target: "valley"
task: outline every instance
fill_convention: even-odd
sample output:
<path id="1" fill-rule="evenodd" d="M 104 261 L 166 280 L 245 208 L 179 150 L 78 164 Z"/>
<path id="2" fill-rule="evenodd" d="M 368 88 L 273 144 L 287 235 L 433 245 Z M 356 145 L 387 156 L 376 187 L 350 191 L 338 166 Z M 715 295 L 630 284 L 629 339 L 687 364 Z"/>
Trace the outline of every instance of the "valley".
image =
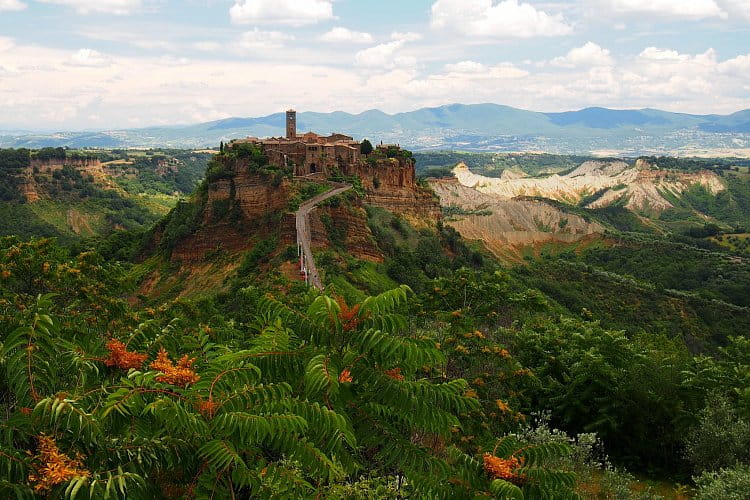
<path id="1" fill-rule="evenodd" d="M 450 404 L 434 398 L 393 449 L 380 451 L 382 460 L 402 460 L 409 453 L 425 453 L 440 462 L 431 445 L 412 441 L 416 429 L 442 433 L 454 451 L 467 457 L 500 435 L 523 429 L 526 446 L 543 439 L 548 425 L 561 429 L 560 453 L 579 453 L 588 458 L 545 463 L 539 484 L 562 488 L 548 477 L 577 477 L 571 487 L 585 499 L 590 491 L 646 491 L 650 498 L 684 498 L 671 491 L 688 478 L 695 459 L 676 454 L 707 425 L 701 414 L 714 403 L 709 388 L 731 392 L 744 384 L 741 332 L 750 328 L 750 269 L 745 242 L 750 213 L 750 183 L 741 160 L 650 157 L 614 159 L 538 154 L 435 152 L 413 154 L 394 145 L 377 147 L 348 162 L 332 162 L 319 151 L 279 162 L 268 147 L 297 148 L 294 136 L 270 145 L 252 140 L 230 142 L 213 151 L 3 150 L 5 233 L 0 251 L 0 321 L 21 326 L 30 310 L 49 310 L 65 335 L 77 329 L 102 330 L 80 347 L 108 363 L 102 377 L 114 384 L 123 375 L 133 376 L 161 362 L 147 338 L 156 338 L 172 352 L 191 352 L 196 361 L 179 361 L 193 382 L 153 385 L 154 392 L 166 388 L 195 403 L 181 416 L 209 425 L 223 410 L 212 410 L 200 378 L 212 379 L 211 370 L 242 370 L 245 366 L 216 346 L 229 345 L 251 357 L 272 384 L 302 376 L 295 406 L 319 393 L 366 444 L 368 438 L 357 413 L 337 405 L 354 401 L 379 423 L 393 422 L 383 408 L 414 409 L 388 398 L 390 384 L 424 384 L 424 373 L 435 381 L 429 385 L 443 391 L 462 381 Z M 424 475 L 408 457 L 404 471 L 414 487 L 453 494 L 466 488 L 448 481 L 459 467 L 446 460 L 445 476 Z M 592 432 L 612 461 L 659 483 L 650 482 L 598 463 L 583 440 Z M 141 411 L 113 395 L 90 410 L 90 418 L 113 433 L 122 432 L 99 413 L 114 406 Z M 309 244 L 307 261 L 315 260 L 314 287 L 307 286 L 298 250 L 300 233 Z M 321 359 L 340 391 L 311 384 Z M 129 341 L 131 364 L 116 360 L 112 334 Z M 608 425 L 591 418 L 589 407 L 608 400 Z M 212 445 L 208 435 L 173 429 L 199 443 L 204 458 Z M 451 414 L 472 407 L 457 437 Z M 160 477 L 149 488 L 171 487 L 181 498 L 183 486 Z M 50 396 L 33 401 L 39 412 L 61 401 Z M 590 357 L 601 367 L 602 372 L 582 370 L 580 360 Z M 64 294 L 50 303 L 36 302 L 41 291 Z M 566 382 L 572 377 L 597 391 L 595 396 Z M 306 148 L 335 139 L 305 136 Z M 320 487 L 332 492 L 346 486 L 334 480 Z M 29 384 L 10 364 L 7 369 L 19 384 Z M 525 426 L 540 408 L 551 415 Z M 170 412 L 147 417 L 165 426 Z M 156 360 L 146 367 L 134 359 L 154 355 Z M 431 420 L 436 407 L 450 425 Z M 484 472 L 479 472 L 476 489 L 486 491 Z M 329 345 L 346 346 L 341 360 Z M 664 452 L 653 452 L 654 440 L 664 443 Z M 315 174 L 294 175 L 315 164 Z M 34 366 L 50 363 L 41 352 Z M 154 393 L 153 403 L 173 397 Z M 347 186 L 328 195 L 331 185 Z M 232 413 L 250 415 L 244 406 Z M 214 486 L 193 484 L 202 492 Z M 623 432 L 638 439 L 621 441 Z"/>

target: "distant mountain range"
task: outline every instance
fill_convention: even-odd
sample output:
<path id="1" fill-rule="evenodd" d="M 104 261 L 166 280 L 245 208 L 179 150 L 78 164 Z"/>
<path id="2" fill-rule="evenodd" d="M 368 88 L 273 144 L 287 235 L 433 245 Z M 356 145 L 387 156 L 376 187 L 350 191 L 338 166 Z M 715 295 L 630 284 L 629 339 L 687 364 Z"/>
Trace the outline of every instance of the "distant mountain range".
<path id="1" fill-rule="evenodd" d="M 298 127 L 300 131 L 312 130 L 321 133 L 340 132 L 377 141 L 396 142 L 415 150 L 434 149 L 454 149 L 484 151 L 544 151 L 562 153 L 583 153 L 607 151 L 629 154 L 689 153 L 693 151 L 750 149 L 750 109 L 728 115 L 695 115 L 662 111 L 654 109 L 618 110 L 594 107 L 575 111 L 556 113 L 533 112 L 496 104 L 452 105 L 393 114 L 372 110 L 357 114 L 302 112 L 298 114 Z M 34 148 L 52 146 L 117 148 L 122 147 L 163 147 L 186 148 L 216 147 L 219 142 L 247 136 L 279 136 L 284 134 L 285 118 L 283 112 L 255 118 L 232 118 L 192 125 L 89 132 L 62 132 L 51 134 L 23 132 L 0 132 L 0 146 Z"/>

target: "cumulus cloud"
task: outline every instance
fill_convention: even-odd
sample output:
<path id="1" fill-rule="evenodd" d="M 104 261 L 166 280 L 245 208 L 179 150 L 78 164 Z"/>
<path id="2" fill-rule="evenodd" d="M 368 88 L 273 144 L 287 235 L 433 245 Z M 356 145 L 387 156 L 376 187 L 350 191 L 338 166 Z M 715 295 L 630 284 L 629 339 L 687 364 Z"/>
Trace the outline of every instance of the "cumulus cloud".
<path id="1" fill-rule="evenodd" d="M 332 0 L 236 0 L 230 10 L 230 16 L 233 23 L 240 24 L 274 24 L 296 26 L 308 25 L 327 20 L 334 19 Z"/>
<path id="2" fill-rule="evenodd" d="M 124 15 L 130 14 L 142 8 L 142 0 L 97 0 L 93 1 L 89 0 L 36 0 L 45 3 L 62 5 L 74 8 L 78 13 L 83 14 L 101 13 L 105 14 Z"/>
<path id="3" fill-rule="evenodd" d="M 421 39 L 421 35 L 409 32 L 405 33 L 394 32 L 391 36 L 392 41 L 380 44 L 360 51 L 355 54 L 355 64 L 360 67 L 370 68 L 391 69 L 398 67 L 412 67 L 416 65 L 416 58 L 412 56 L 404 55 L 401 52 L 406 44 Z"/>
<path id="4" fill-rule="evenodd" d="M 103 67 L 111 64 L 111 59 L 107 56 L 93 49 L 84 48 L 77 51 L 71 56 L 68 64 L 75 66 L 94 67 Z"/>
<path id="5" fill-rule="evenodd" d="M 608 66 L 613 64 L 613 60 L 610 54 L 610 51 L 601 47 L 595 43 L 589 41 L 581 47 L 573 48 L 564 56 L 555 58 L 550 62 L 554 66 L 569 68 L 582 67 Z"/>
<path id="6" fill-rule="evenodd" d="M 711 18 L 728 18 L 727 12 L 720 7 L 716 0 L 598 0 L 595 5 L 616 14 L 634 15 L 645 14 L 673 18 L 696 20 Z M 727 0 L 731 3 L 747 3 L 746 0 Z"/>
<path id="7" fill-rule="evenodd" d="M 373 38 L 371 34 L 364 32 L 359 32 L 353 31 L 344 27 L 336 27 L 318 37 L 321 41 L 335 43 L 373 43 Z"/>
<path id="8" fill-rule="evenodd" d="M 572 28 L 560 14 L 551 15 L 527 3 L 521 3 L 517 0 L 504 0 L 496 3 L 492 0 L 437 0 L 431 7 L 431 26 L 435 29 L 450 30 L 470 36 L 494 38 L 524 38 L 567 35 L 572 33 Z"/>
<path id="9" fill-rule="evenodd" d="M 750 71 L 750 53 L 745 55 L 740 55 L 732 59 L 730 59 L 719 64 L 719 71 L 722 73 L 749 79 Z"/>
<path id="10" fill-rule="evenodd" d="M 262 31 L 256 28 L 254 30 L 243 33 L 237 45 L 240 49 L 251 50 L 275 49 L 283 47 L 285 42 L 294 40 L 294 36 L 278 31 Z"/>
<path id="11" fill-rule="evenodd" d="M 19 0 L 0 0 L 0 11 L 20 11 L 26 9 L 27 5 Z"/>
<path id="12" fill-rule="evenodd" d="M 495 65 L 487 65 L 473 61 L 468 60 L 452 64 L 445 65 L 445 74 L 433 76 L 436 78 L 463 78 L 465 77 L 475 79 L 511 79 L 522 78 L 529 75 L 528 72 L 517 67 L 511 63 L 502 63 Z"/>
<path id="13" fill-rule="evenodd" d="M 422 39 L 422 35 L 418 33 L 412 32 L 394 32 L 390 35 L 391 40 L 398 40 L 406 42 L 412 42 L 417 41 Z"/>
<path id="14" fill-rule="evenodd" d="M 730 18 L 739 18 L 750 22 L 750 0 L 717 0 L 719 4 L 730 16 Z"/>
<path id="15" fill-rule="evenodd" d="M 396 40 L 362 50 L 355 54 L 355 64 L 361 67 L 370 68 L 391 69 L 395 67 L 413 66 L 416 62 L 416 58 L 409 56 L 405 56 L 399 53 L 407 41 L 401 40 Z"/>

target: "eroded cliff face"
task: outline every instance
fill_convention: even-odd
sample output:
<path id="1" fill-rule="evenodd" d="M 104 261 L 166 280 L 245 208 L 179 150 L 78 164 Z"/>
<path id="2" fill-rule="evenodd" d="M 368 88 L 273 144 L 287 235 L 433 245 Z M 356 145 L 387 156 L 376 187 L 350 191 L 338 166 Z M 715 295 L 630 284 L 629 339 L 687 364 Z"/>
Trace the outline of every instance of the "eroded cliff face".
<path id="1" fill-rule="evenodd" d="M 603 233 L 604 229 L 599 223 L 585 221 L 582 217 L 564 212 L 551 204 L 536 200 L 520 199 L 508 199 L 463 185 L 455 179 L 435 179 L 430 181 L 430 185 L 439 197 L 443 206 L 454 207 L 464 213 L 447 218 L 445 222 L 456 229 L 464 238 L 483 241 L 488 249 L 498 256 L 506 256 L 508 252 L 523 247 L 550 242 L 571 243 Z"/>
<path id="2" fill-rule="evenodd" d="M 655 211 L 662 211 L 673 206 L 661 193 L 670 193 L 678 197 L 693 185 L 700 185 L 715 195 L 725 189 L 721 180 L 714 172 L 706 171 L 692 173 L 671 171 L 658 169 L 643 160 L 638 160 L 633 167 L 622 161 L 588 161 L 566 175 L 553 175 L 546 177 L 527 177 L 505 176 L 498 178 L 491 178 L 473 173 L 465 164 L 460 164 L 454 168 L 453 173 L 462 185 L 505 199 L 526 196 L 542 197 L 575 204 L 579 203 L 585 196 L 597 193 L 602 194 L 596 200 L 587 205 L 587 208 L 597 208 L 610 205 L 623 199 L 626 208 L 636 211 L 650 210 Z"/>
<path id="3" fill-rule="evenodd" d="M 21 192 L 27 203 L 33 203 L 49 196 L 43 182 L 37 182 L 34 175 L 50 176 L 56 171 L 62 170 L 65 166 L 72 167 L 81 174 L 91 176 L 98 187 L 104 189 L 119 190 L 118 186 L 106 172 L 98 158 L 68 158 L 38 160 L 38 158 L 31 158 L 29 167 L 23 173 L 23 178 L 20 186 Z"/>
<path id="4" fill-rule="evenodd" d="M 365 162 L 350 167 L 345 173 L 358 176 L 361 180 L 366 194 L 365 203 L 380 207 L 403 217 L 416 226 L 434 225 L 439 218 L 441 213 L 439 201 L 435 198 L 430 190 L 419 185 L 416 180 L 415 168 L 413 160 L 402 158 L 390 158 L 379 160 L 373 164 Z"/>
<path id="5" fill-rule="evenodd" d="M 246 162 L 239 160 L 223 160 L 224 171 L 221 177 L 208 182 L 207 193 L 192 200 L 191 203 L 200 204 L 200 212 L 197 217 L 197 230 L 177 242 L 171 254 L 172 261 L 193 262 L 203 260 L 209 252 L 220 251 L 235 253 L 251 249 L 255 240 L 264 235 L 277 231 L 281 220 L 289 205 L 291 182 L 285 178 L 274 179 L 274 177 L 265 173 L 250 170 Z"/>

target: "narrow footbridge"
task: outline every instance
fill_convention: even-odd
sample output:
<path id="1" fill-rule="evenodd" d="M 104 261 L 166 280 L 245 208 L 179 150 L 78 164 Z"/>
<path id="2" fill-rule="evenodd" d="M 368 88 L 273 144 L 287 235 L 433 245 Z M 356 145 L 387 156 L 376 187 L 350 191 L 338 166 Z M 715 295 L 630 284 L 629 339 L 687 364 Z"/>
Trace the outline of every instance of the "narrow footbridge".
<path id="1" fill-rule="evenodd" d="M 300 268 L 307 284 L 314 287 L 319 290 L 323 290 L 323 285 L 316 266 L 314 260 L 311 248 L 311 235 L 309 219 L 310 212 L 315 209 L 318 204 L 332 197 L 351 189 L 351 184 L 328 182 L 334 188 L 302 203 L 296 213 L 296 226 L 298 253 L 300 260 Z"/>

